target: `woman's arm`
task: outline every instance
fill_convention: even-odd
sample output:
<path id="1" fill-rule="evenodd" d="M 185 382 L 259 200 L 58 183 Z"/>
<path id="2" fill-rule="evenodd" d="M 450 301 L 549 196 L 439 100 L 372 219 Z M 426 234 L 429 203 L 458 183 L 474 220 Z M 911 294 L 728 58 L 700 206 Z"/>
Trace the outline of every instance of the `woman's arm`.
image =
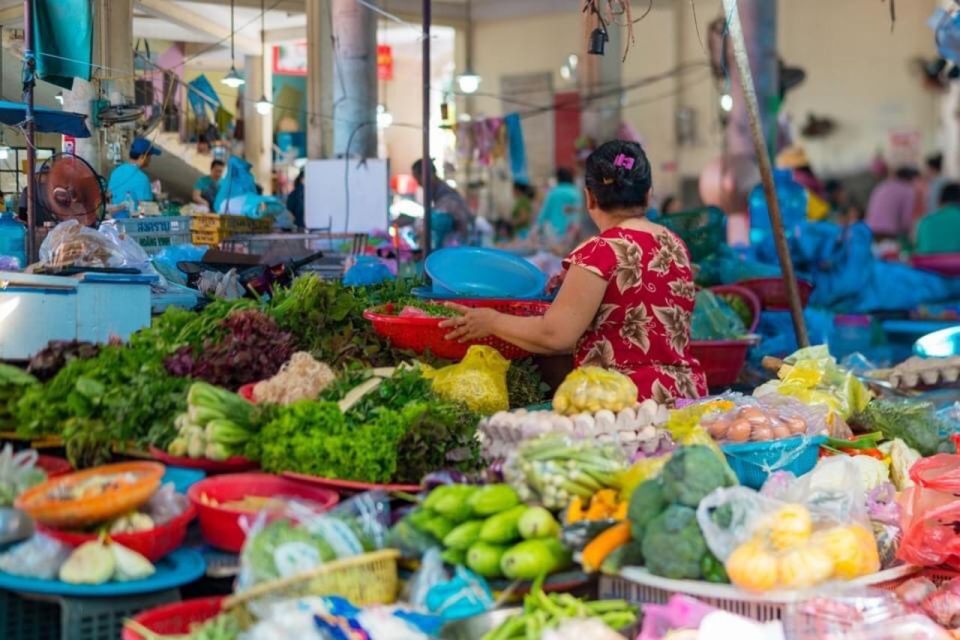
<path id="1" fill-rule="evenodd" d="M 601 304 L 608 283 L 603 278 L 579 266 L 571 265 L 556 299 L 543 316 L 531 317 L 520 317 L 497 312 L 491 309 L 476 309 L 448 303 L 464 315 L 443 322 L 440 326 L 453 328 L 447 339 L 463 341 L 473 340 L 493 335 L 531 352 L 546 355 L 572 353 L 579 339 L 591 324 Z"/>

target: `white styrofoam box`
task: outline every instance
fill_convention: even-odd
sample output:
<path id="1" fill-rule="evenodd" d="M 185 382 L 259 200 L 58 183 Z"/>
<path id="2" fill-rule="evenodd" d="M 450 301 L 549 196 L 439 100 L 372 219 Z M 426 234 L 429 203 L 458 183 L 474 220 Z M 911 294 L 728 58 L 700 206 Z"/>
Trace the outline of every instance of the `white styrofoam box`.
<path id="1" fill-rule="evenodd" d="M 82 340 L 102 343 L 115 336 L 125 340 L 134 332 L 149 325 L 151 314 L 151 283 L 157 280 L 156 276 L 88 273 L 70 277 L 48 276 L 10 272 L 0 272 L 0 359 L 27 359 L 44 347 L 51 340 Z"/>

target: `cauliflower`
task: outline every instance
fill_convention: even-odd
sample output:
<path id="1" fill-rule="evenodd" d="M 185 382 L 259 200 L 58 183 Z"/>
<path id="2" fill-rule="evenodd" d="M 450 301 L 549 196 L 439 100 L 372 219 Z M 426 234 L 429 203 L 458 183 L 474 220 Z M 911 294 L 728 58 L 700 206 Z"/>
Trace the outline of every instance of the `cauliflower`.
<path id="1" fill-rule="evenodd" d="M 880 485 L 890 481 L 890 471 L 886 464 L 880 460 L 866 455 L 855 455 L 850 458 L 855 465 L 859 474 L 864 490 L 868 492 Z"/>
<path id="2" fill-rule="evenodd" d="M 647 525 L 642 542 L 642 551 L 647 567 L 652 574 L 674 579 L 700 579 L 703 557 L 709 552 L 698 524 L 695 509 L 675 504 L 670 506 Z"/>

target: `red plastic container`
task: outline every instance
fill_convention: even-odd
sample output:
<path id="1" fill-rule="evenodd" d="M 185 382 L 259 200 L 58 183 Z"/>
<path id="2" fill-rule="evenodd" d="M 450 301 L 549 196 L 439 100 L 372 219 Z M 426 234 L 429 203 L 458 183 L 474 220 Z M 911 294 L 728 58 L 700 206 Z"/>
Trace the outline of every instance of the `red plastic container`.
<path id="1" fill-rule="evenodd" d="M 944 254 L 915 255 L 910 259 L 914 267 L 946 276 L 956 276 L 960 275 L 960 253 L 942 253 Z"/>
<path id="2" fill-rule="evenodd" d="M 39 455 L 35 466 L 45 472 L 48 478 L 54 478 L 70 473 L 74 470 L 71 465 L 66 459 L 58 457 L 46 455 Z"/>
<path id="3" fill-rule="evenodd" d="M 391 303 L 382 307 L 369 309 L 364 312 L 364 317 L 373 324 L 375 331 L 380 335 L 390 340 L 395 347 L 412 351 L 419 354 L 429 350 L 434 356 L 451 360 L 459 360 L 463 358 L 469 347 L 475 344 L 487 345 L 497 349 L 506 359 L 520 359 L 530 356 L 529 352 L 497 338 L 491 337 L 468 343 L 462 343 L 446 340 L 444 336 L 452 330 L 438 326 L 447 318 L 429 317 L 401 317 L 393 314 L 394 307 Z M 475 300 L 463 299 L 456 302 L 465 306 L 493 308 L 504 313 L 521 316 L 535 316 L 544 314 L 549 306 L 547 302 L 507 300 Z"/>
<path id="4" fill-rule="evenodd" d="M 788 310 L 789 306 L 785 281 L 781 278 L 760 278 L 740 281 L 736 285 L 751 290 L 759 299 L 763 309 L 776 310 Z M 804 280 L 797 280 L 802 306 L 806 307 L 814 287 L 812 283 Z"/>
<path id="5" fill-rule="evenodd" d="M 379 484 L 315 476 L 291 472 L 284 472 L 281 476 L 314 486 L 325 488 L 343 495 L 352 495 L 374 490 L 380 490 L 390 492 L 418 493 L 423 487 L 412 484 Z"/>
<path id="6" fill-rule="evenodd" d="M 144 531 L 111 535 L 113 541 L 141 554 L 152 562 L 156 562 L 181 546 L 186 536 L 189 523 L 196 517 L 196 510 L 193 504 L 187 502 L 186 509 L 179 516 L 159 527 Z M 37 523 L 37 530 L 71 547 L 77 547 L 85 543 L 97 540 L 100 535 L 95 533 L 83 533 L 56 529 Z"/>
<path id="7" fill-rule="evenodd" d="M 237 553 L 242 549 L 246 534 L 241 525 L 241 519 L 251 523 L 258 513 L 253 510 L 245 510 L 205 504 L 202 496 L 220 503 L 242 499 L 246 497 L 287 497 L 298 498 L 315 503 L 324 511 L 336 505 L 340 497 L 335 492 L 270 474 L 260 473 L 245 473 L 224 475 L 205 479 L 191 486 L 186 493 L 197 510 L 202 535 L 209 544 L 221 550 Z"/>
<path id="8" fill-rule="evenodd" d="M 201 470 L 211 475 L 229 473 L 240 473 L 259 469 L 259 463 L 240 456 L 235 456 L 223 461 L 216 461 L 205 458 L 192 458 L 184 456 L 175 456 L 155 447 L 150 447 L 150 454 L 156 460 L 170 466 Z"/>
<path id="9" fill-rule="evenodd" d="M 725 341 L 692 341 L 691 346 L 691 353 L 700 363 L 706 375 L 708 386 L 712 389 L 731 386 L 735 384 L 746 361 L 749 349 L 753 345 L 753 340 L 729 340 Z"/>
<path id="10" fill-rule="evenodd" d="M 690 346 L 692 355 L 699 361 L 706 375 L 708 386 L 712 389 L 731 386 L 735 384 L 746 361 L 749 349 L 755 343 L 754 339 L 738 339 L 730 340 L 692 341 Z M 709 288 L 714 294 L 722 296 L 734 295 L 743 299 L 753 312 L 753 317 L 747 331 L 753 332 L 757 328 L 761 311 L 760 299 L 750 289 L 736 285 L 723 285 Z"/>
<path id="11" fill-rule="evenodd" d="M 177 635 L 189 633 L 194 625 L 200 624 L 213 618 L 221 612 L 222 596 L 198 598 L 161 606 L 143 612 L 133 618 L 137 622 L 153 632 L 162 635 Z M 124 628 L 122 634 L 122 640 L 144 640 L 143 636 L 129 628 Z"/>

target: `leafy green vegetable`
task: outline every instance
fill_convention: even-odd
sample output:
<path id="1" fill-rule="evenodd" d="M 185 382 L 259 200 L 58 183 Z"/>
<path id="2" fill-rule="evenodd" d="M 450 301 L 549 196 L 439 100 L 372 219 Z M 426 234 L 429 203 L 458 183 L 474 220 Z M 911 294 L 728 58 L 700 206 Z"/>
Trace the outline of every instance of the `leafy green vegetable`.
<path id="1" fill-rule="evenodd" d="M 642 543 L 642 553 L 648 569 L 653 574 L 675 579 L 699 579 L 701 575 L 703 558 L 709 552 L 696 519 L 696 511 L 692 508 L 675 504 L 653 519 L 646 528 Z"/>
<path id="2" fill-rule="evenodd" d="M 660 475 L 663 486 L 663 497 L 668 502 L 677 502 L 686 506 L 696 508 L 704 497 L 718 488 L 735 485 L 736 482 L 725 462 L 720 459 L 719 455 L 703 444 L 679 448 L 664 467 Z"/>
<path id="3" fill-rule="evenodd" d="M 509 395 L 509 404 L 511 409 L 523 408 L 542 403 L 548 399 L 549 387 L 544 382 L 538 369 L 531 359 L 512 361 L 507 373 L 507 387 Z"/>
<path id="4" fill-rule="evenodd" d="M 305 545 L 316 552 L 321 563 L 336 560 L 336 554 L 332 546 L 319 535 L 311 534 L 307 528 L 296 526 L 286 519 L 281 519 L 270 523 L 253 535 L 250 544 L 246 545 L 243 551 L 243 558 L 258 582 L 275 579 L 281 576 L 278 566 L 278 553 L 284 545 Z"/>
<path id="5" fill-rule="evenodd" d="M 940 437 L 941 421 L 937 419 L 933 405 L 925 402 L 905 401 L 873 400 L 867 404 L 865 408 L 851 418 L 851 423 L 866 428 L 871 431 L 881 431 L 885 440 L 900 439 L 923 456 L 933 455 L 944 450 L 952 452 L 949 441 Z"/>

